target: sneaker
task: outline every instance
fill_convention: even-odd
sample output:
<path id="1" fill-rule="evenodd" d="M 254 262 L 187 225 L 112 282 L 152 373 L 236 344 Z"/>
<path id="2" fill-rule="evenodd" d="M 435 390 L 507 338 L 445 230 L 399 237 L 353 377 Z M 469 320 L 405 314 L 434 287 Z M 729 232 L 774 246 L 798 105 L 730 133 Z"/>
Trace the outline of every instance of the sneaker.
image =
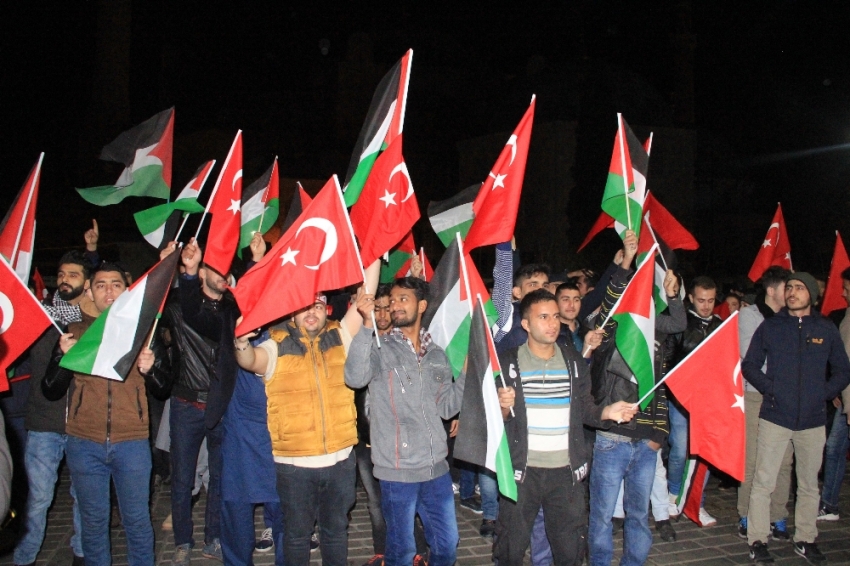
<path id="1" fill-rule="evenodd" d="M 272 528 L 266 528 L 263 532 L 259 540 L 257 540 L 254 547 L 256 552 L 264 553 L 268 552 L 274 548 L 274 542 L 273 537 Z"/>
<path id="2" fill-rule="evenodd" d="M 190 564 L 191 552 L 191 548 L 189 543 L 185 543 L 177 546 L 175 548 L 172 560 L 172 564 L 175 566 L 187 566 Z"/>
<path id="3" fill-rule="evenodd" d="M 205 544 L 202 551 L 202 555 L 207 558 L 216 560 L 220 562 L 223 562 L 222 550 L 220 540 L 219 538 L 214 538 L 211 542 Z"/>
<path id="4" fill-rule="evenodd" d="M 416 554 L 413 559 L 413 566 L 427 566 L 427 563 L 425 559 L 422 555 Z"/>
<path id="5" fill-rule="evenodd" d="M 737 532 L 739 537 L 743 539 L 747 539 L 747 527 L 748 523 L 747 521 L 747 517 L 743 517 L 739 519 Z"/>
<path id="6" fill-rule="evenodd" d="M 818 564 L 826 562 L 826 557 L 820 552 L 815 543 L 803 542 L 794 542 L 794 551 L 812 564 Z"/>
<path id="7" fill-rule="evenodd" d="M 172 515 L 170 512 L 169 514 L 163 522 L 161 528 L 165 531 L 169 531 L 173 530 L 173 526 Z"/>
<path id="8" fill-rule="evenodd" d="M 471 511 L 476 514 L 482 514 L 481 504 L 473 497 L 469 498 L 463 499 L 460 500 L 460 506 Z"/>
<path id="9" fill-rule="evenodd" d="M 775 522 L 770 523 L 770 536 L 773 540 L 782 541 L 790 541 L 790 536 L 787 530 L 786 519 L 782 519 Z"/>
<path id="10" fill-rule="evenodd" d="M 704 507 L 701 507 L 699 511 L 699 518 L 700 526 L 704 527 L 708 527 L 713 526 L 717 524 L 717 520 L 706 511 Z"/>
<path id="11" fill-rule="evenodd" d="M 454 483 L 454 481 L 452 485 L 453 487 L 453 494 L 455 495 L 459 495 L 460 492 L 460 488 L 458 483 Z"/>
<path id="12" fill-rule="evenodd" d="M 760 541 L 755 541 L 749 548 L 749 555 L 750 559 L 757 563 L 773 563 L 774 561 L 768 550 L 768 546 Z"/>
<path id="13" fill-rule="evenodd" d="M 676 500 L 678 496 L 673 494 L 669 494 L 669 508 L 668 513 L 671 518 L 675 518 L 679 516 L 679 511 Z"/>
<path id="14" fill-rule="evenodd" d="M 479 530 L 479 534 L 486 539 L 492 540 L 495 532 L 495 521 L 493 520 L 483 519 Z"/>
<path id="15" fill-rule="evenodd" d="M 318 536 L 315 532 L 311 535 L 310 546 L 310 551 L 313 552 L 319 549 L 320 543 L 318 537 Z"/>
<path id="16" fill-rule="evenodd" d="M 655 521 L 656 530 L 658 531 L 659 535 L 663 541 L 668 542 L 672 542 L 676 541 L 676 532 L 669 520 Z"/>
<path id="17" fill-rule="evenodd" d="M 817 520 L 820 521 L 838 521 L 840 517 L 838 511 L 832 512 L 822 506 L 819 510 Z"/>
<path id="18" fill-rule="evenodd" d="M 384 566 L 384 554 L 376 554 L 365 563 L 364 562 L 363 566 Z"/>
<path id="19" fill-rule="evenodd" d="M 612 517 L 612 534 L 616 534 L 619 531 L 623 530 L 624 524 L 624 518 L 616 517 Z"/>
<path id="20" fill-rule="evenodd" d="M 476 494 L 480 496 L 480 484 L 476 484 L 474 488 L 475 495 Z"/>

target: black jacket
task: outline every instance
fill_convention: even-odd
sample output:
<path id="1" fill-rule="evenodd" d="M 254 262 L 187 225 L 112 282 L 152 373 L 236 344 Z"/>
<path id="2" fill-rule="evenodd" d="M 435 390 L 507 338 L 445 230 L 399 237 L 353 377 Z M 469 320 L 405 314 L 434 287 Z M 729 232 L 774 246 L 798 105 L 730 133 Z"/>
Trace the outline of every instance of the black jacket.
<path id="1" fill-rule="evenodd" d="M 574 482 L 581 481 L 587 476 L 590 448 L 586 442 L 583 425 L 602 428 L 612 421 L 602 421 L 601 417 L 604 406 L 595 404 L 591 396 L 590 378 L 585 360 L 573 348 L 557 343 L 569 371 L 571 393 L 570 408 L 569 451 L 570 465 Z M 505 426 L 516 481 L 520 483 L 524 480 L 528 454 L 528 423 L 518 360 L 518 347 L 498 353 L 499 361 L 506 384 L 515 389 L 514 416 L 508 415 Z"/>
<path id="2" fill-rule="evenodd" d="M 199 277 L 189 277 L 182 275 L 178 289 L 184 322 L 202 336 L 216 343 L 218 347 L 215 370 L 210 376 L 210 384 L 205 413 L 205 426 L 211 430 L 221 421 L 234 391 L 238 369 L 233 344 L 235 337 L 235 322 L 239 315 L 239 311 L 235 302 L 228 297 L 221 301 L 217 301 L 218 307 L 215 311 L 204 307 Z"/>
<path id="3" fill-rule="evenodd" d="M 675 358 L 676 364 L 689 354 L 709 335 L 721 325 L 722 321 L 719 317 L 712 315 L 708 318 L 703 318 L 690 308 L 687 313 L 687 326 L 684 332 L 677 336 L 677 350 Z"/>
<path id="4" fill-rule="evenodd" d="M 168 342 L 170 349 L 172 370 L 175 376 L 172 395 L 186 401 L 206 403 L 210 387 L 211 376 L 215 373 L 215 369 L 218 352 L 218 341 L 210 339 L 200 334 L 184 321 L 179 296 L 172 295 L 166 305 L 162 322 L 162 329 L 167 330 Z M 201 294 L 202 307 L 205 311 L 215 314 L 220 308 L 219 302 Z"/>
<path id="5" fill-rule="evenodd" d="M 755 332 L 742 365 L 742 371 L 746 380 L 764 396 L 759 417 L 784 428 L 799 431 L 826 425 L 826 402 L 839 395 L 850 382 L 850 364 L 837 328 L 828 320 L 813 310 L 810 316 L 796 317 L 789 315 L 787 308 L 783 308 L 775 316 L 765 319 Z M 767 374 L 761 370 L 767 360 Z"/>
<path id="6" fill-rule="evenodd" d="M 25 424 L 26 430 L 38 432 L 51 432 L 65 434 L 65 423 L 67 398 L 64 394 L 54 401 L 48 400 L 43 394 L 41 384 L 43 380 L 57 340 L 57 331 L 51 327 L 35 342 L 30 351 L 31 368 L 30 389 L 28 398 Z"/>

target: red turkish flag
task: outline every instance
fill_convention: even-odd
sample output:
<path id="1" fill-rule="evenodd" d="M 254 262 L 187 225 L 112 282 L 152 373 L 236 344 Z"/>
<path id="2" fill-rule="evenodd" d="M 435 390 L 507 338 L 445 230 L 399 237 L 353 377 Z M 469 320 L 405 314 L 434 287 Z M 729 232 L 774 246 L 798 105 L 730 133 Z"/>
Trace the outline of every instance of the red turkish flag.
<path id="1" fill-rule="evenodd" d="M 0 259 L 0 313 L 0 392 L 8 390 L 9 386 L 6 370 L 32 345 L 52 322 L 35 297 L 16 275 L 5 260 Z"/>
<path id="2" fill-rule="evenodd" d="M 232 290 L 244 318 L 236 330 L 236 336 L 240 336 L 313 303 L 318 292 L 338 289 L 363 281 L 363 272 L 338 180 L 334 175 L 261 261 L 249 270 Z"/>
<path id="3" fill-rule="evenodd" d="M 44 155 L 43 152 L 30 172 L 12 207 L 7 213 L 0 228 L 0 254 L 9 261 L 19 278 L 24 282 L 28 281 L 31 266 L 35 235 L 35 221 L 41 166 Z"/>
<path id="4" fill-rule="evenodd" d="M 847 307 L 848 305 L 843 296 L 843 279 L 841 275 L 844 270 L 850 267 L 850 259 L 843 244 L 840 234 L 836 230 L 836 241 L 829 276 L 821 303 L 821 312 L 824 316 L 828 315 L 833 311 Z"/>
<path id="5" fill-rule="evenodd" d="M 690 415 L 690 455 L 698 455 L 717 468 L 740 481 L 744 480 L 745 460 L 745 422 L 743 388 L 737 318 L 739 312 L 735 312 L 666 375 L 667 386 Z"/>
<path id="6" fill-rule="evenodd" d="M 204 257 L 204 263 L 223 275 L 228 274 L 240 239 L 243 162 L 242 155 L 242 131 L 238 130 L 214 188 L 209 207 L 209 211 L 212 216 Z"/>
<path id="7" fill-rule="evenodd" d="M 473 203 L 474 219 L 464 241 L 464 250 L 468 253 L 477 247 L 509 241 L 513 235 L 518 211 L 532 128 L 536 97 L 533 96 L 529 107 L 501 152 L 493 168 L 482 185 Z"/>
<path id="8" fill-rule="evenodd" d="M 756 282 L 768 268 L 775 265 L 791 270 L 792 268 L 790 242 L 787 235 L 786 226 L 780 204 L 779 203 L 776 212 L 770 225 L 760 250 L 748 275 L 751 281 Z"/>
<path id="9" fill-rule="evenodd" d="M 396 246 L 410 231 L 421 215 L 407 167 L 402 154 L 402 134 L 399 134 L 377 158 L 358 200 L 351 208 L 351 222 L 360 245 L 360 252 L 364 267 L 370 265 L 378 258 Z"/>

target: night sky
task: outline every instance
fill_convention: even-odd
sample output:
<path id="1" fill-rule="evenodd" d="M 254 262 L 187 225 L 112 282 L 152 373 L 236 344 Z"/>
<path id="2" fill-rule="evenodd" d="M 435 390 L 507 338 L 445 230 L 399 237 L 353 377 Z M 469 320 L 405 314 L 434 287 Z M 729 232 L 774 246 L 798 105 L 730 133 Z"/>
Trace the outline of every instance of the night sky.
<path id="1" fill-rule="evenodd" d="M 142 241 L 130 214 L 157 203 L 134 198 L 108 209 L 87 205 L 72 188 L 114 183 L 122 166 L 97 161 L 98 150 L 122 131 L 168 107 L 176 106 L 173 194 L 203 160 L 214 158 L 221 164 L 237 128 L 244 129 L 246 182 L 258 177 L 278 154 L 283 177 L 314 180 L 343 175 L 377 81 L 410 46 L 415 52 L 405 127 L 405 156 L 423 213 L 429 200 L 445 198 L 478 179 L 459 178 L 457 142 L 513 130 L 534 92 L 539 96 L 535 122 L 576 121 L 576 158 L 569 207 L 555 218 L 540 210 L 542 228 L 575 249 L 598 213 L 619 111 L 639 133 L 661 126 L 695 131 L 697 143 L 693 205 L 673 212 L 700 239 L 702 250 L 680 254 L 687 272 L 740 278 L 748 271 L 778 201 L 782 201 L 796 268 L 826 273 L 837 228 L 850 238 L 848 183 L 850 151 L 850 4 L 837 1 L 673 2 L 623 1 L 519 2 L 504 10 L 493 3 L 425 2 L 368 3 L 93 1 L 18 2 L 5 8 L 0 45 L 2 108 L 0 115 L 0 209 L 6 211 L 41 150 L 46 152 L 38 212 L 36 263 L 55 256 L 56 249 L 79 244 L 92 216 L 101 221 L 103 242 Z M 570 251 L 570 267 L 587 264 L 597 267 L 612 254 L 612 239 L 606 238 L 576 258 Z M 416 231 L 436 260 L 439 253 L 424 217 Z M 352 77 L 345 69 L 367 69 Z"/>

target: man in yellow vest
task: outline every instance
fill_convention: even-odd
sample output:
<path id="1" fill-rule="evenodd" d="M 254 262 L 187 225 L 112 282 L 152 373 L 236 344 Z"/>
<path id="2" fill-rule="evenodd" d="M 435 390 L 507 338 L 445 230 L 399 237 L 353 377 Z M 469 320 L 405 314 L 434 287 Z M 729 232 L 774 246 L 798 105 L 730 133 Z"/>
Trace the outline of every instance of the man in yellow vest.
<path id="1" fill-rule="evenodd" d="M 277 476 L 277 490 L 281 501 L 284 523 L 284 552 L 288 566 L 307 566 L 310 561 L 310 540 L 315 524 L 318 520 L 323 566 L 347 566 L 348 536 L 348 512 L 355 503 L 355 457 L 352 448 L 357 443 L 356 414 L 353 391 L 344 383 L 344 365 L 349 344 L 362 325 L 361 316 L 352 305 L 340 322 L 328 320 L 327 296 L 319 294 L 313 304 L 295 313 L 289 320 L 270 329 L 270 339 L 253 348 L 248 340 L 256 333 L 238 337 L 235 342 L 236 361 L 242 368 L 264 377 L 268 401 L 268 421 Z M 377 287 L 379 267 L 377 260 L 366 272 L 366 287 L 373 290 Z"/>

